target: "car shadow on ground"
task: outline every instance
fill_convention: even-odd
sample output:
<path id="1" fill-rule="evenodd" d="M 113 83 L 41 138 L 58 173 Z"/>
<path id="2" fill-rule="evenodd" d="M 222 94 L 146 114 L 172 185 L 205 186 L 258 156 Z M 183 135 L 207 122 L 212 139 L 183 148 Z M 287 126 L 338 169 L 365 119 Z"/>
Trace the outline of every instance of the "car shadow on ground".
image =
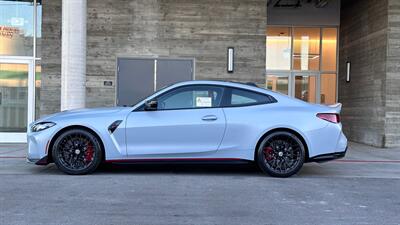
<path id="1" fill-rule="evenodd" d="M 256 165 L 252 163 L 244 164 L 118 164 L 112 163 L 114 164 L 107 164 L 101 165 L 99 169 L 96 172 L 96 174 L 179 174 L 202 175 L 213 175 L 241 174 L 254 175 L 258 176 L 263 174 L 260 170 Z"/>
<path id="2" fill-rule="evenodd" d="M 155 164 L 124 164 L 111 163 L 107 164 L 103 164 L 92 174 L 96 176 L 113 175 L 169 175 L 200 175 L 198 176 L 208 175 L 212 176 L 215 175 L 232 176 L 269 177 L 262 172 L 255 163 L 237 164 L 202 164 L 198 163 L 184 164 L 179 163 Z M 303 167 L 295 177 L 303 177 L 322 176 L 322 177 L 335 175 L 335 173 L 331 171 L 323 169 L 319 164 L 310 163 L 303 166 Z M 59 175 L 64 174 L 59 170 L 58 170 L 55 164 L 53 163 L 43 167 L 34 166 L 29 170 L 35 174 L 50 175 Z"/>

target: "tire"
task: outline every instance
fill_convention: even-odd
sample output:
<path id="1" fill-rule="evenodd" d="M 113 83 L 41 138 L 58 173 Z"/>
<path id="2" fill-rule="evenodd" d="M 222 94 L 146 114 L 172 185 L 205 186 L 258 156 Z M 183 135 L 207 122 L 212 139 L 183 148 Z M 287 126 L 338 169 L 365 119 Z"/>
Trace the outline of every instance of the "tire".
<path id="1" fill-rule="evenodd" d="M 300 139 L 295 135 L 289 132 L 283 131 L 278 131 L 270 134 L 265 137 L 260 144 L 257 150 L 257 162 L 261 170 L 269 175 L 273 177 L 289 177 L 297 173 L 302 167 L 304 163 L 306 154 L 304 145 Z"/>
<path id="2" fill-rule="evenodd" d="M 100 142 L 97 137 L 90 132 L 83 129 L 72 129 L 64 132 L 55 140 L 52 150 L 52 156 L 55 163 L 58 168 L 63 172 L 67 174 L 74 175 L 81 175 L 88 174 L 93 172 L 97 169 L 101 162 L 103 157 L 103 153 L 102 148 Z"/>

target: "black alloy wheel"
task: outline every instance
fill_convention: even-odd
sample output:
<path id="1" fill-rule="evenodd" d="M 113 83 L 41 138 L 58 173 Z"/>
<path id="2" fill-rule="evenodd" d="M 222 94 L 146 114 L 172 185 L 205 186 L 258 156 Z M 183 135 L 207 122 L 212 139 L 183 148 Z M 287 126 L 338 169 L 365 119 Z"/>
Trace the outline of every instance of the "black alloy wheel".
<path id="1" fill-rule="evenodd" d="M 265 137 L 262 141 L 257 151 L 257 158 L 258 164 L 262 171 L 274 177 L 289 177 L 297 173 L 301 168 L 304 163 L 305 159 L 305 148 L 303 144 L 299 138 L 295 135 L 289 132 L 283 131 L 279 131 L 270 134 Z"/>
<path id="2" fill-rule="evenodd" d="M 100 142 L 97 137 L 90 132 L 82 129 L 71 129 L 61 134 L 55 141 L 52 149 L 52 153 L 53 159 L 58 168 L 63 172 L 68 174 L 75 175 L 81 175 L 90 173 L 94 172 L 101 162 L 103 153 L 101 147 Z"/>

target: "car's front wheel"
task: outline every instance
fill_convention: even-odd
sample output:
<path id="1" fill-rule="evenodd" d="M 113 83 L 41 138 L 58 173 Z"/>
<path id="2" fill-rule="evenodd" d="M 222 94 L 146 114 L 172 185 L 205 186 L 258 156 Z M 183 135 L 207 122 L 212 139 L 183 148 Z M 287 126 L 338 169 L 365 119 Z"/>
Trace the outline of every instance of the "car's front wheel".
<path id="1" fill-rule="evenodd" d="M 257 159 L 259 167 L 266 173 L 272 176 L 277 177 L 289 177 L 297 173 L 301 168 L 305 160 L 305 148 L 303 144 L 299 138 L 295 135 L 289 132 L 283 131 L 277 131 L 279 132 L 274 132 L 266 136 L 262 141 L 257 150 Z"/>
<path id="2" fill-rule="evenodd" d="M 102 158 L 103 153 L 101 147 L 100 142 L 97 137 L 90 132 L 83 129 L 72 129 L 66 131 L 57 137 L 55 141 L 52 149 L 52 153 L 53 159 L 58 168 L 63 172 L 68 174 L 77 175 L 81 175 L 91 173 L 100 165 Z"/>

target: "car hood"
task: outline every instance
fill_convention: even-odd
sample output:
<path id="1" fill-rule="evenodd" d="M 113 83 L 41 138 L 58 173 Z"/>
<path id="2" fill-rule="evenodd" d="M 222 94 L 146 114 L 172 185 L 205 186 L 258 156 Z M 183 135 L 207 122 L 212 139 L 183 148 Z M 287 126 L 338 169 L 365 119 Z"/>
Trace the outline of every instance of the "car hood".
<path id="1" fill-rule="evenodd" d="M 81 109 L 67 110 L 56 113 L 43 117 L 36 121 L 34 123 L 46 121 L 53 121 L 74 117 L 87 117 L 91 116 L 112 115 L 119 112 L 120 112 L 124 110 L 128 110 L 131 108 L 123 107 L 104 107 L 102 108 L 85 108 Z"/>

